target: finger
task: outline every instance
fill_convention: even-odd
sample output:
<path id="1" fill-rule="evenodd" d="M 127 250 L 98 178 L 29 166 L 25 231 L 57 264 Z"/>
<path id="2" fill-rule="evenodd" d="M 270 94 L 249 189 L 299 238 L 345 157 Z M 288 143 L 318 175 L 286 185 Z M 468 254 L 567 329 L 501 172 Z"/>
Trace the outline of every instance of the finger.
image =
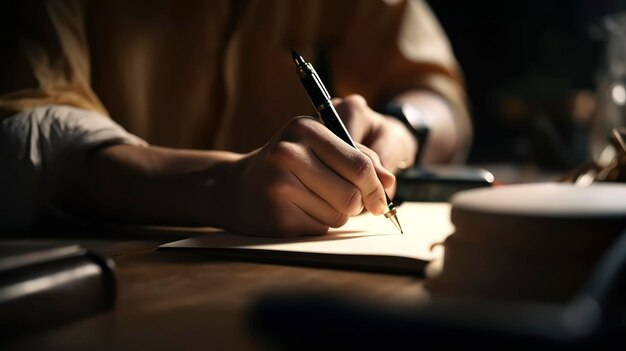
<path id="1" fill-rule="evenodd" d="M 290 227 L 299 228 L 295 231 L 301 233 L 319 234 L 322 228 L 324 233 L 330 227 L 339 227 L 345 224 L 351 215 L 342 213 L 333 208 L 330 204 L 306 187 L 294 173 L 289 172 L 289 174 L 283 181 L 283 185 L 275 188 L 279 189 L 278 197 L 290 202 L 293 206 L 297 207 L 299 214 L 293 215 L 285 215 L 280 221 L 283 227 L 283 231 L 290 232 Z"/>
<path id="2" fill-rule="evenodd" d="M 278 211 L 268 217 L 270 232 L 261 234 L 272 236 L 276 236 L 276 232 L 285 237 L 321 235 L 327 232 L 330 225 L 323 222 L 325 221 L 336 226 L 339 220 L 338 213 L 333 219 L 333 214 L 336 213 L 330 206 L 313 194 L 302 184 L 296 176 L 287 170 L 282 169 L 278 182 L 274 184 L 269 188 L 269 196 L 282 202 Z"/>
<path id="3" fill-rule="evenodd" d="M 374 214 L 383 214 L 386 210 L 386 200 L 383 187 L 377 176 L 375 167 L 373 161 L 362 152 L 348 144 L 339 138 L 321 124 L 316 125 L 307 121 L 302 121 L 308 126 L 300 131 L 302 139 L 309 145 L 316 156 L 330 169 L 360 189 L 364 207 Z"/>
<path id="4" fill-rule="evenodd" d="M 359 213 L 362 209 L 362 199 L 360 189 L 327 167 L 312 151 L 301 144 L 283 141 L 275 145 L 273 152 L 275 157 L 281 157 L 278 161 L 286 166 L 298 179 L 305 187 L 322 199 L 337 212 L 347 214 L 354 214 Z"/>
<path id="5" fill-rule="evenodd" d="M 313 152 L 328 168 L 359 188 L 363 204 L 367 210 L 375 214 L 383 214 L 386 210 L 386 198 L 383 187 L 376 175 L 375 168 L 371 159 L 362 152 L 345 142 L 335 135 L 323 125 L 309 118 L 296 118 L 281 131 L 281 138 L 302 143 L 311 148 Z"/>
<path id="6" fill-rule="evenodd" d="M 367 102 L 365 98 L 362 95 L 358 94 L 350 94 L 344 98 L 344 102 L 356 106 L 367 106 Z"/>
<path id="7" fill-rule="evenodd" d="M 324 226 L 328 227 L 337 228 L 343 226 L 348 220 L 350 216 L 349 214 L 339 212 L 335 209 L 323 199 L 318 196 L 301 183 L 299 188 L 290 201 L 308 216 Z"/>
<path id="8" fill-rule="evenodd" d="M 372 159 L 375 169 L 378 178 L 385 189 L 391 189 L 395 184 L 396 180 L 394 174 L 382 165 L 381 161 L 378 154 L 371 149 L 363 145 L 359 144 L 358 146 L 360 150 Z"/>

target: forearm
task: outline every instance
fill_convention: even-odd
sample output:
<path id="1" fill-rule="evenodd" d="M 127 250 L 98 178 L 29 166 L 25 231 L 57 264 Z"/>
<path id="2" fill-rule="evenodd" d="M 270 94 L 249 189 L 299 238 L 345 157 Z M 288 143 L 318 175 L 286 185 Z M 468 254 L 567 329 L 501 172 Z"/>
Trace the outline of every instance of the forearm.
<path id="1" fill-rule="evenodd" d="M 423 148 L 421 162 L 426 164 L 455 162 L 463 158 L 467 151 L 469 141 L 468 137 L 470 132 L 468 129 L 469 122 L 465 114 L 455 114 L 453 109 L 447 100 L 438 94 L 427 90 L 412 90 L 396 96 L 392 101 L 399 104 L 410 104 L 418 108 L 429 126 L 429 133 L 426 141 L 426 145 L 418 145 Z"/>
<path id="2" fill-rule="evenodd" d="M 63 199 L 66 206 L 73 212 L 79 212 L 80 215 L 102 220 L 137 224 L 203 226 L 222 226 L 224 222 L 223 214 L 228 208 L 229 191 L 235 182 L 234 169 L 241 155 L 227 152 L 184 150 L 155 147 L 142 147 L 123 145 L 113 145 L 94 152 L 87 161 L 79 184 L 83 191 L 79 195 Z"/>

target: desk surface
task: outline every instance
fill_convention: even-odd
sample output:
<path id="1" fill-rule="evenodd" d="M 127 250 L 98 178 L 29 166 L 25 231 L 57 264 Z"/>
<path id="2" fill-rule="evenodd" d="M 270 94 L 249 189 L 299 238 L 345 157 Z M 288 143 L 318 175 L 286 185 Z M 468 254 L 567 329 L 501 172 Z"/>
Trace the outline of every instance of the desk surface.
<path id="1" fill-rule="evenodd" d="M 160 244 L 188 237 L 190 233 L 174 235 L 155 236 L 150 233 L 139 235 L 105 230 L 91 236 L 98 239 L 85 239 L 83 230 L 75 236 L 53 241 L 59 243 L 77 243 L 112 257 L 117 266 L 118 288 L 118 300 L 114 310 L 43 331 L 16 337 L 6 345 L 2 345 L 3 350 L 88 350 L 108 349 L 122 350 L 143 348 L 194 350 L 198 349 L 257 350 L 266 349 L 261 340 L 250 332 L 246 325 L 246 313 L 251 303 L 264 294 L 286 289 L 332 292 L 383 303 L 423 301 L 427 296 L 422 287 L 422 280 L 417 277 L 337 270 L 210 259 L 205 256 L 183 252 L 156 251 L 156 247 Z M 494 170 L 498 179 L 503 179 L 502 171 Z M 50 242 L 49 238 L 32 240 Z M 110 233 L 118 233 L 112 239 Z"/>
<path id="2" fill-rule="evenodd" d="M 395 302 L 418 301 L 425 298 L 420 279 L 416 277 L 245 262 L 218 260 L 197 254 L 156 251 L 159 244 L 179 238 L 169 238 L 91 240 L 67 238 L 56 242 L 79 242 L 85 247 L 97 250 L 113 258 L 117 266 L 118 282 L 118 300 L 115 308 L 111 311 L 43 331 L 20 336 L 10 341 L 5 350 L 35 349 L 39 350 L 88 349 L 185 349 L 222 349 L 253 350 L 264 349 L 264 344 L 246 328 L 246 311 L 250 304 L 265 293 L 286 289 L 334 292 L 374 301 Z"/>

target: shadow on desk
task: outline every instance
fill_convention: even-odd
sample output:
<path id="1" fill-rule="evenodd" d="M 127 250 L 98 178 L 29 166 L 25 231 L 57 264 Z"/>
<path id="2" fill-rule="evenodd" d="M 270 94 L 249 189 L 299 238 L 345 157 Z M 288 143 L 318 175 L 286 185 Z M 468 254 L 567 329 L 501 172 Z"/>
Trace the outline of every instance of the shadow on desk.
<path id="1" fill-rule="evenodd" d="M 203 227 L 167 227 L 128 225 L 110 223 L 78 221 L 48 220 L 44 223 L 40 223 L 32 231 L 21 231 L 0 229 L 0 243 L 18 243 L 24 245 L 51 245 L 80 245 L 110 257 L 114 257 L 124 253 L 140 251 L 154 248 L 161 244 L 194 236 L 219 231 L 213 228 Z"/>

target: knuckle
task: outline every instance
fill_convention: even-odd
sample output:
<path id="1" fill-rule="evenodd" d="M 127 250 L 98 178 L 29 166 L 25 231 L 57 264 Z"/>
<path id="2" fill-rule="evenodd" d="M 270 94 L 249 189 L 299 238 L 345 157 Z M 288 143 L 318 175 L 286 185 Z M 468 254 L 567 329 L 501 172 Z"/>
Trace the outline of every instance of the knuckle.
<path id="1" fill-rule="evenodd" d="M 384 194 L 382 193 L 381 192 L 379 187 L 376 187 L 368 192 L 368 193 L 364 195 L 364 202 L 367 202 L 371 204 L 372 202 L 376 201 L 380 201 L 384 199 Z"/>
<path id="2" fill-rule="evenodd" d="M 342 113 L 348 115 L 348 116 L 352 116 L 357 113 L 358 109 L 358 107 L 353 103 L 349 100 L 345 100 L 341 106 Z"/>
<path id="3" fill-rule="evenodd" d="M 358 182 L 362 182 L 366 180 L 373 174 L 374 170 L 374 165 L 371 159 L 364 155 L 359 155 L 355 161 L 355 173 Z"/>
<path id="4" fill-rule="evenodd" d="M 347 108 L 351 111 L 355 112 L 364 110 L 367 106 L 367 103 L 365 99 L 360 95 L 356 94 L 352 94 L 344 98 L 344 102 Z"/>
<path id="5" fill-rule="evenodd" d="M 379 161 L 380 160 L 379 156 L 376 152 L 369 148 L 363 145 L 360 145 L 360 150 L 364 153 L 371 159 L 375 161 Z"/>
<path id="6" fill-rule="evenodd" d="M 344 99 L 346 102 L 355 106 L 359 106 L 362 107 L 367 105 L 367 103 L 365 99 L 362 95 L 358 94 L 353 94 L 346 96 Z"/>
<path id="7" fill-rule="evenodd" d="M 273 164 L 279 166 L 290 164 L 296 158 L 297 154 L 296 146 L 292 143 L 288 141 L 281 140 L 274 144 L 268 154 L 268 160 Z"/>
<path id="8" fill-rule="evenodd" d="M 315 122 L 312 117 L 305 116 L 301 116 L 293 119 L 289 122 L 285 128 L 285 132 L 286 132 L 288 136 L 296 140 L 300 140 L 304 138 L 312 132 L 314 128 L 312 122 Z"/>
<path id="9" fill-rule="evenodd" d="M 345 203 L 345 208 L 347 213 L 352 213 L 356 211 L 362 204 L 362 199 L 361 192 L 357 189 L 355 188 L 349 195 Z"/>

